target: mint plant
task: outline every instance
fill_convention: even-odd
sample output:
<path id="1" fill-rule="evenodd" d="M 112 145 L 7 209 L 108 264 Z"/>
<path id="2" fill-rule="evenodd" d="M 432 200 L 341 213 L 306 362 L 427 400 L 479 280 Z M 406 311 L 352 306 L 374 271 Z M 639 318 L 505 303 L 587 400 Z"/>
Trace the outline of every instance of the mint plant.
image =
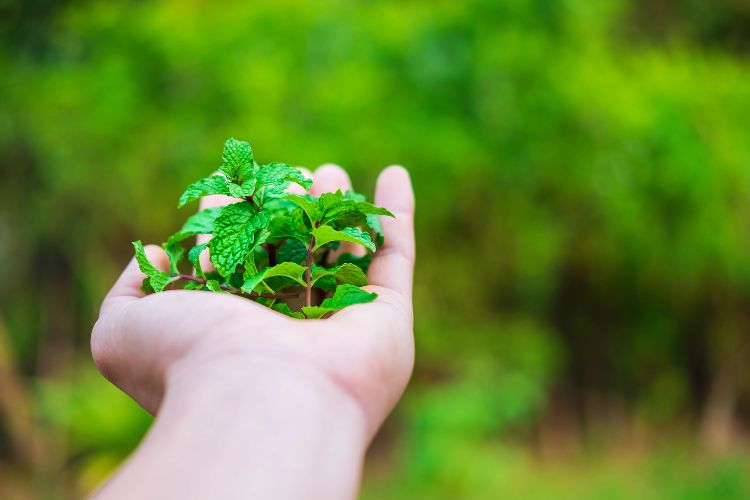
<path id="1" fill-rule="evenodd" d="M 387 210 L 368 203 L 362 195 L 352 192 L 325 193 L 320 196 L 290 194 L 287 189 L 292 182 L 309 190 L 313 183 L 301 171 L 285 163 L 274 162 L 262 165 L 256 164 L 250 143 L 230 138 L 225 143 L 219 172 L 189 185 L 178 201 L 178 209 L 206 195 L 221 194 L 236 198 L 238 202 L 225 206 L 205 209 L 189 217 L 181 229 L 162 245 L 169 258 L 170 268 L 168 273 L 157 268 L 148 260 L 141 241 L 134 242 L 135 257 L 141 270 L 146 276 L 142 285 L 143 292 L 152 293 L 177 288 L 235 294 L 257 302 L 294 318 L 321 318 L 350 305 L 371 302 L 377 295 L 361 289 L 367 284 L 366 274 L 374 252 L 383 242 L 379 216 L 394 216 Z M 330 257 L 342 242 L 356 243 L 366 249 L 366 255 L 341 254 L 334 263 Z M 212 234 L 209 242 L 193 246 L 186 252 L 183 242 L 200 234 Z M 199 256 L 207 248 L 215 271 L 202 270 Z M 192 268 L 190 273 L 181 272 L 185 255 Z M 304 304 L 295 311 L 291 306 L 295 302 Z"/>

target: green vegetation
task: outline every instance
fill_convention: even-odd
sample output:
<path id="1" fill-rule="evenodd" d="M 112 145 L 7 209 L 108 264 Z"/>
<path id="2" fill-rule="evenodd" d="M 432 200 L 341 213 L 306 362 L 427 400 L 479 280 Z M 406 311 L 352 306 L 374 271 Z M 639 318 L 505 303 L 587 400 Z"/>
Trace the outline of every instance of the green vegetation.
<path id="1" fill-rule="evenodd" d="M 298 169 L 284 163 L 256 164 L 250 143 L 230 138 L 225 142 L 219 174 L 204 178 L 189 185 L 180 198 L 178 208 L 207 195 L 225 195 L 239 199 L 234 204 L 204 209 L 189 218 L 180 230 L 162 244 L 170 260 L 170 273 L 159 270 L 148 260 L 141 241 L 134 242 L 136 260 L 145 276 L 142 287 L 144 293 L 161 292 L 180 280 L 186 281 L 185 289 L 230 293 L 248 298 L 294 318 L 319 318 L 348 306 L 370 302 L 378 296 L 360 289 L 367 284 L 366 274 L 372 254 L 384 242 L 379 216 L 393 216 L 390 212 L 365 201 L 362 195 L 352 192 L 324 193 L 320 196 L 290 194 L 287 189 L 292 182 L 309 191 L 313 183 Z M 185 239 L 211 234 L 210 243 L 200 243 L 189 249 L 188 258 L 195 270 L 190 274 L 180 273 L 180 265 L 186 249 L 180 244 Z M 339 249 L 342 242 L 360 245 L 370 252 L 364 255 L 340 254 L 337 263 L 331 263 L 331 253 Z M 304 288 L 305 300 L 300 312 L 293 311 L 285 300 L 300 296 L 300 287 Z M 207 248 L 216 272 L 203 272 L 199 257 Z M 313 293 L 316 288 L 323 293 L 332 292 L 332 296 L 317 304 L 313 304 Z"/>
<path id="2" fill-rule="evenodd" d="M 0 2 L 0 320 L 8 356 L 0 356 L 0 381 L 18 380 L 19 391 L 0 389 L 0 491 L 12 482 L 80 498 L 125 457 L 149 422 L 142 412 L 92 371 L 88 337 L 102 298 L 131 255 L 129 240 L 160 241 L 186 220 L 173 206 L 183 188 L 217 164 L 217 146 L 232 134 L 249 138 L 265 160 L 290 158 L 309 167 L 332 161 L 348 169 L 357 190 L 370 195 L 378 169 L 396 162 L 408 167 L 416 190 L 417 265 L 415 287 L 416 366 L 412 383 L 386 428 L 374 442 L 367 473 L 370 498 L 449 498 L 515 497 L 570 498 L 641 497 L 701 499 L 750 497 L 747 429 L 750 424 L 750 344 L 750 126 L 750 10 L 741 0 L 559 0 L 373 1 L 177 2 L 164 0 L 56 2 Z M 24 435 L 20 399 L 34 417 L 33 440 L 45 446 L 41 459 L 10 437 Z M 636 442 L 627 461 L 608 460 Z"/>

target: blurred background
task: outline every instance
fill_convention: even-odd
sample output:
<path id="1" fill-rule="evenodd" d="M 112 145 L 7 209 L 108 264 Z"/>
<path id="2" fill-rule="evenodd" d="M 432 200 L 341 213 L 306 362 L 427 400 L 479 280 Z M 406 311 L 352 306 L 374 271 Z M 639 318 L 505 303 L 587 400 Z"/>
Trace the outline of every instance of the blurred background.
<path id="1" fill-rule="evenodd" d="M 310 167 L 334 161 L 350 170 L 357 189 L 370 195 L 378 169 L 397 162 L 411 169 L 418 201 L 418 259 L 415 297 L 418 364 L 406 395 L 373 444 L 366 466 L 363 499 L 447 499 L 750 498 L 750 4 L 745 0 L 565 0 L 200 2 L 195 0 L 113 1 L 0 0 L 0 498 L 76 498 L 95 488 L 137 444 L 152 419 L 98 374 L 90 359 L 88 339 L 102 297 L 131 255 L 133 239 L 159 243 L 186 218 L 174 207 L 183 187 L 218 166 L 222 143 L 229 135 L 251 141 L 261 162 L 280 160 Z"/>

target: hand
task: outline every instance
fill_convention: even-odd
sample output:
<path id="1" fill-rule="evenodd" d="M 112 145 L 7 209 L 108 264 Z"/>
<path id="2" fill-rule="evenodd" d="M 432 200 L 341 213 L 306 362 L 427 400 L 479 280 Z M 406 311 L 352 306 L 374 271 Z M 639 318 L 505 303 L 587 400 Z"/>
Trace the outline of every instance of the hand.
<path id="1" fill-rule="evenodd" d="M 327 320 L 295 320 L 239 296 L 176 289 L 143 297 L 140 287 L 143 276 L 134 261 L 130 263 L 105 299 L 91 338 L 94 360 L 103 374 L 152 413 L 161 413 L 172 393 L 183 395 L 185 401 L 191 400 L 191 392 L 201 394 L 200 385 L 224 393 L 229 385 L 235 388 L 232 398 L 262 398 L 249 411 L 293 407 L 295 398 L 307 401 L 321 395 L 320 404 L 304 403 L 309 407 L 334 410 L 346 406 L 353 419 L 361 418 L 363 435 L 361 446 L 365 447 L 403 392 L 413 367 L 413 324 L 411 298 L 414 257 L 413 219 L 414 201 L 408 174 L 402 167 L 388 167 L 378 178 L 375 203 L 392 211 L 396 218 L 381 218 L 386 243 L 375 255 L 369 271 L 370 290 L 379 294 L 375 302 L 346 308 Z M 348 177 L 342 168 L 330 165 L 319 168 L 313 176 L 312 194 L 351 188 Z M 150 245 L 146 250 L 151 262 L 166 271 L 169 260 L 160 248 Z M 180 403 L 181 408 L 190 408 L 189 403 Z"/>

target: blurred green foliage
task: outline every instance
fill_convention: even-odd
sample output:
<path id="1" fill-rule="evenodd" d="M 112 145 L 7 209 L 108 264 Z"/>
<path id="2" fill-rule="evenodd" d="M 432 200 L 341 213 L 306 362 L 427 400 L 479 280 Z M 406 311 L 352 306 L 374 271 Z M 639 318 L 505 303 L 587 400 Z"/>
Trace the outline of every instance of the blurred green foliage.
<path id="1" fill-rule="evenodd" d="M 282 158 L 310 167 L 332 161 L 348 168 L 358 189 L 368 193 L 378 169 L 393 162 L 407 165 L 413 176 L 418 202 L 418 259 L 416 288 L 417 368 L 405 400 L 375 445 L 367 485 L 374 496 L 392 498 L 495 498 L 503 490 L 516 497 L 629 498 L 644 492 L 659 498 L 739 498 L 749 496 L 747 453 L 713 464 L 694 460 L 695 451 L 595 467 L 585 461 L 556 470 L 534 469 L 534 457 L 578 455 L 582 447 L 662 440 L 665 428 L 674 439 L 721 447 L 750 417 L 750 379 L 746 367 L 750 349 L 750 72 L 750 7 L 743 0 L 593 0 L 357 1 L 261 2 L 2 0 L 0 4 L 0 305 L 17 369 L 31 392 L 37 422 L 49 431 L 62 456 L 46 469 L 53 485 L 63 470 L 74 493 L 90 488 L 136 443 L 149 420 L 95 374 L 87 356 L 88 336 L 102 296 L 130 255 L 132 239 L 160 241 L 185 217 L 174 208 L 181 187 L 220 163 L 215 150 L 229 135 L 248 139 L 271 160 Z M 15 453 L 0 442 L 0 459 Z"/>

